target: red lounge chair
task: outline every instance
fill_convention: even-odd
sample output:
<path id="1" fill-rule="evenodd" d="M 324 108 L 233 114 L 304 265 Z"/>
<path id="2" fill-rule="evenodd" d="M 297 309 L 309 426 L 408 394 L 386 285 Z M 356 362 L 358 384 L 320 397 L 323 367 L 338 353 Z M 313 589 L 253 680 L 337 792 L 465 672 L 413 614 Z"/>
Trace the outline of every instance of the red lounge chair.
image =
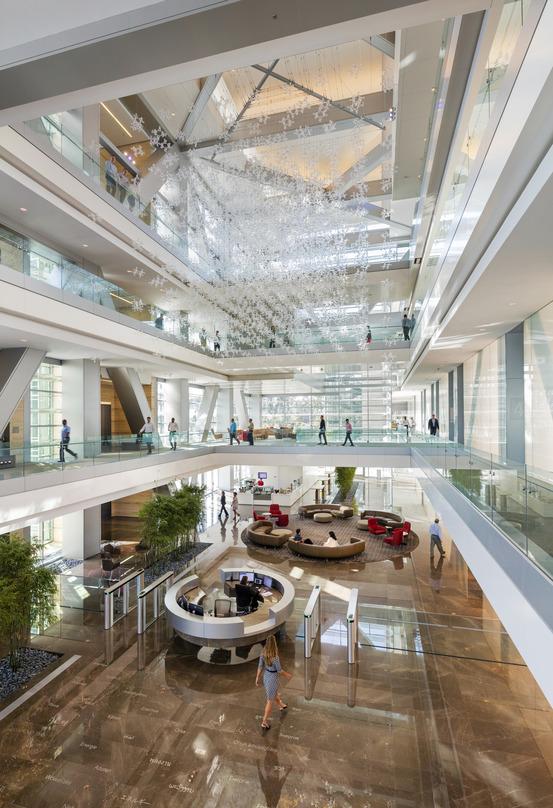
<path id="1" fill-rule="evenodd" d="M 384 543 L 394 546 L 400 546 L 403 542 L 403 527 L 399 528 L 395 528 L 392 532 L 391 536 L 384 539 Z"/>
<path id="2" fill-rule="evenodd" d="M 405 521 L 402 528 L 404 534 L 404 538 L 407 539 L 411 530 L 411 524 L 409 521 Z"/>
<path id="3" fill-rule="evenodd" d="M 372 517 L 368 517 L 368 530 L 371 534 L 376 535 L 386 535 L 387 533 L 386 528 L 379 524 L 376 518 Z"/>
<path id="4" fill-rule="evenodd" d="M 262 519 L 264 518 L 262 514 L 258 514 L 254 508 L 253 513 L 253 517 L 254 521 L 264 520 Z"/>
<path id="5" fill-rule="evenodd" d="M 270 505 L 269 512 L 273 515 L 281 515 L 282 512 L 281 512 L 279 504 L 273 503 Z"/>
<path id="6" fill-rule="evenodd" d="M 278 517 L 277 522 L 277 526 L 280 527 L 287 527 L 289 523 L 289 516 L 286 514 L 281 513 Z"/>

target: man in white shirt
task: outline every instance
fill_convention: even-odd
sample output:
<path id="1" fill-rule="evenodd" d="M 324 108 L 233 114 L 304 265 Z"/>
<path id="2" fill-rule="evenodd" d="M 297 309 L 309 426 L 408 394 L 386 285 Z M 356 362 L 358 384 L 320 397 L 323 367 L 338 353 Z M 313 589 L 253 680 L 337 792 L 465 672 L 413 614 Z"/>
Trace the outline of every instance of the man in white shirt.
<path id="1" fill-rule="evenodd" d="M 433 523 L 431 523 L 429 531 L 430 533 L 430 554 L 432 559 L 434 556 L 434 547 L 437 547 L 441 557 L 445 557 L 445 552 L 442 543 L 442 532 L 438 517 L 436 517 Z"/>
<path id="2" fill-rule="evenodd" d="M 146 422 L 141 429 L 139 434 L 143 434 L 145 442 L 148 448 L 148 454 L 152 454 L 152 448 L 154 427 L 151 421 L 151 417 L 147 416 Z"/>
<path id="3" fill-rule="evenodd" d="M 168 429 L 170 445 L 171 449 L 176 451 L 177 447 L 178 433 L 179 429 L 174 417 L 173 417 L 168 425 Z"/>

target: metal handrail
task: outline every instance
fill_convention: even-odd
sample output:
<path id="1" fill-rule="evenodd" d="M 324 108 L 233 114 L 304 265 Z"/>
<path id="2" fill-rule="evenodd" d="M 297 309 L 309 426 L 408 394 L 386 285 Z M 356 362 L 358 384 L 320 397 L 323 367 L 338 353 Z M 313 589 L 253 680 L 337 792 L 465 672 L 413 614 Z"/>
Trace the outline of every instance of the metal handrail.
<path id="1" fill-rule="evenodd" d="M 358 658 L 358 607 L 359 589 L 354 587 L 351 591 L 347 612 L 347 656 L 349 664 L 354 664 Z"/>
<path id="2" fill-rule="evenodd" d="M 132 581 L 136 580 L 137 594 L 137 604 L 144 582 L 144 569 L 137 569 L 104 590 L 104 626 L 105 630 L 111 629 L 115 623 L 124 618 L 129 612 L 129 588 Z M 113 606 L 113 595 L 122 588 L 123 590 L 123 613 L 114 621 Z"/>
<path id="3" fill-rule="evenodd" d="M 160 613 L 159 594 L 159 588 L 165 584 L 169 586 L 173 584 L 174 571 L 168 571 L 152 582 L 137 595 L 137 634 L 142 635 L 148 627 L 154 623 L 165 610 L 164 607 Z M 153 617 L 149 622 L 146 622 L 146 612 L 147 604 L 146 597 L 150 592 L 154 592 Z"/>
<path id="4" fill-rule="evenodd" d="M 313 642 L 319 630 L 321 622 L 321 588 L 317 584 L 313 589 L 305 608 L 304 613 L 304 658 L 311 658 Z"/>

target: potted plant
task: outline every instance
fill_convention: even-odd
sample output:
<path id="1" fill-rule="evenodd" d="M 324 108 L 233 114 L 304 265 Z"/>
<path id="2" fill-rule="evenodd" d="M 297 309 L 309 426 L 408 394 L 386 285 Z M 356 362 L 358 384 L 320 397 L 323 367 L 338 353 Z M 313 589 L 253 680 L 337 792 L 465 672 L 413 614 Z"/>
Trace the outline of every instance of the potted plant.
<path id="1" fill-rule="evenodd" d="M 0 540 L 0 643 L 7 645 L 11 670 L 16 670 L 20 663 L 19 655 L 22 648 L 28 643 L 31 625 L 46 625 L 54 617 L 55 597 L 57 589 L 55 573 L 48 569 L 37 565 L 37 550 L 18 534 Z"/>

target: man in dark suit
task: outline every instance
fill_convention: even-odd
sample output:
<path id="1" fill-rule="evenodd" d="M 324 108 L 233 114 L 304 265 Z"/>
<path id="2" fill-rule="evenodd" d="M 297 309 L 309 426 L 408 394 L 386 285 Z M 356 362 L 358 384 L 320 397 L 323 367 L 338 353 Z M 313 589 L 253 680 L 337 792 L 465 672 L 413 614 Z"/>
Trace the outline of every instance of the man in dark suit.
<path id="1" fill-rule="evenodd" d="M 432 415 L 428 422 L 428 428 L 431 436 L 436 436 L 439 432 L 439 422 L 435 414 Z"/>
<path id="2" fill-rule="evenodd" d="M 259 602 L 264 602 L 264 598 L 253 585 L 248 582 L 248 578 L 244 575 L 239 583 L 235 585 L 236 605 L 237 611 L 256 611 Z"/>

